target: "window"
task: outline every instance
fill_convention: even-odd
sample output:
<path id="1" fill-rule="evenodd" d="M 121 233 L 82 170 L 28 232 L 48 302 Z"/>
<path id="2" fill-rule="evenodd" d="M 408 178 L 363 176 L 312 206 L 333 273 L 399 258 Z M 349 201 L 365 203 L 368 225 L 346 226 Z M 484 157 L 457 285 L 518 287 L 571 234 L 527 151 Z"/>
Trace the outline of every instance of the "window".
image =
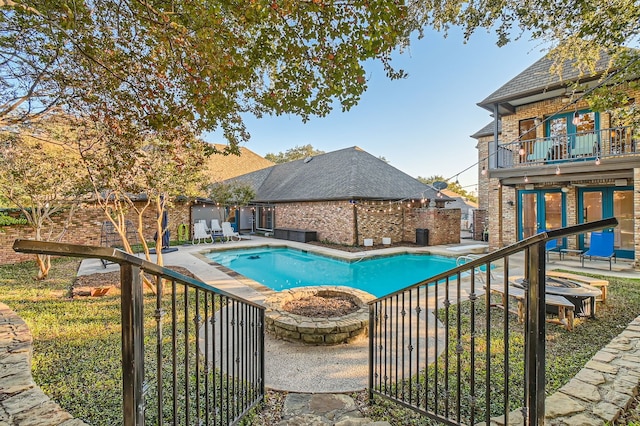
<path id="1" fill-rule="evenodd" d="M 533 153 L 533 142 L 536 138 L 536 121 L 533 117 L 528 119 L 520 120 L 519 123 L 519 133 L 520 147 L 519 154 L 521 158 L 525 157 L 529 154 Z"/>

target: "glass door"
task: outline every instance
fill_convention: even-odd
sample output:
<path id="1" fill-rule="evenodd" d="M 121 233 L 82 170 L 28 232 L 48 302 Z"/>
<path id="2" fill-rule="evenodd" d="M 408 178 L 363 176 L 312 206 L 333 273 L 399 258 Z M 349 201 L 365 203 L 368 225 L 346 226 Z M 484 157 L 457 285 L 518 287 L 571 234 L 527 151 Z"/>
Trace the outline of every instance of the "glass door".
<path id="1" fill-rule="evenodd" d="M 634 229 L 633 206 L 633 187 L 608 187 L 606 188 L 587 188 L 579 190 L 579 215 L 578 219 L 579 223 L 589 222 L 610 217 L 616 217 L 619 223 L 617 227 L 607 230 L 614 233 L 614 246 L 616 250 L 616 255 L 625 258 L 633 258 L 634 252 Z M 586 250 L 590 245 L 589 239 L 590 234 L 580 236 L 579 241 L 581 249 Z"/>
<path id="2" fill-rule="evenodd" d="M 519 194 L 518 219 L 519 225 L 519 239 L 523 239 L 529 237 L 545 230 L 549 230 L 559 228 L 565 226 L 566 222 L 565 213 L 565 201 L 564 194 L 558 190 L 521 190 Z M 562 246 L 561 241 L 559 241 L 559 246 Z"/>

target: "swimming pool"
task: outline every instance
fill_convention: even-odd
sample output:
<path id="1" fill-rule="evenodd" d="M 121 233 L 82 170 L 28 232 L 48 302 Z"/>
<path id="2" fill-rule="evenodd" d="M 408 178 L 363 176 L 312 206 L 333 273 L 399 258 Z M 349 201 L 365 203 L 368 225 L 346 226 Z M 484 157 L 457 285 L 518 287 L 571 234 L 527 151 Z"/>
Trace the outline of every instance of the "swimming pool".
<path id="1" fill-rule="evenodd" d="M 456 259 L 448 257 L 424 254 L 403 254 L 359 259 L 352 262 L 287 248 L 260 247 L 256 248 L 232 250 L 207 253 L 206 257 L 226 267 L 277 291 L 304 286 L 331 285 L 347 286 L 365 291 L 375 296 L 380 297 L 456 267 Z"/>

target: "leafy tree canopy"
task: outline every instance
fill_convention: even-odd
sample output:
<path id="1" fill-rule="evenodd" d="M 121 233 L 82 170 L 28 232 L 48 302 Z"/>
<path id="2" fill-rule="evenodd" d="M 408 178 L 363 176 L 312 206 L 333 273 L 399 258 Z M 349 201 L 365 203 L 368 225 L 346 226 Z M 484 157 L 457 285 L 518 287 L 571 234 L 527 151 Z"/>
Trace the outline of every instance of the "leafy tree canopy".
<path id="1" fill-rule="evenodd" d="M 189 130 L 198 135 L 201 131 L 222 129 L 232 151 L 248 136 L 240 114 L 249 112 L 255 115 L 293 113 L 306 120 L 312 115 L 325 116 L 337 101 L 344 111 L 356 104 L 366 87 L 364 62 L 373 58 L 381 60 L 391 78 L 403 77 L 403 73 L 390 67 L 390 54 L 410 33 L 408 7 L 401 2 L 371 2 L 364 0 L 349 2 L 258 0 L 239 2 L 200 0 L 161 2 L 109 0 L 100 1 L 0 0 L 0 52 L 2 69 L 0 91 L 0 125 L 26 120 L 55 106 L 106 124 L 115 135 L 122 136 L 141 131 L 157 131 L 189 124 Z"/>
<path id="2" fill-rule="evenodd" d="M 265 159 L 273 162 L 279 164 L 302 159 L 325 153 L 325 152 L 320 150 L 316 150 L 312 145 L 308 144 L 303 146 L 298 146 L 291 148 L 284 152 L 280 152 L 276 154 L 272 153 L 265 154 Z"/>
<path id="3" fill-rule="evenodd" d="M 510 0 L 462 2 L 458 0 L 405 2 L 399 1 L 254 0 L 242 2 L 202 0 L 150 1 L 136 0 L 0 0 L 0 127 L 29 119 L 53 108 L 103 123 L 115 136 L 125 140 L 141 132 L 157 132 L 179 128 L 193 134 L 221 129 L 228 142 L 228 151 L 237 152 L 238 143 L 249 138 L 242 118 L 243 114 L 297 114 L 304 120 L 328 114 L 336 104 L 346 111 L 356 104 L 367 86 L 363 64 L 372 59 L 380 60 L 391 78 L 402 78 L 405 73 L 390 66 L 394 49 L 407 47 L 412 34 L 430 26 L 445 36 L 451 26 L 461 26 L 467 39 L 477 30 L 495 31 L 498 46 L 527 33 L 552 49 L 561 65 L 565 59 L 578 59 L 583 70 L 593 70 L 603 50 L 611 56 L 611 70 L 619 70 L 618 79 L 640 75 L 638 53 L 626 51 L 624 47 L 638 47 L 640 4 L 637 0 L 589 0 L 571 4 L 563 1 L 536 0 L 523 6 L 521 1 Z M 608 90 L 599 93 L 598 106 L 620 102 L 617 92 Z"/>
<path id="4" fill-rule="evenodd" d="M 461 197 L 466 198 L 474 202 L 477 202 L 477 197 L 466 190 L 457 182 L 452 182 L 445 180 L 447 179 L 440 175 L 433 175 L 428 177 L 424 177 L 418 176 L 417 179 L 421 182 L 427 184 L 431 184 L 437 181 L 445 182 L 448 184 L 447 189 L 456 193 L 460 195 Z"/>

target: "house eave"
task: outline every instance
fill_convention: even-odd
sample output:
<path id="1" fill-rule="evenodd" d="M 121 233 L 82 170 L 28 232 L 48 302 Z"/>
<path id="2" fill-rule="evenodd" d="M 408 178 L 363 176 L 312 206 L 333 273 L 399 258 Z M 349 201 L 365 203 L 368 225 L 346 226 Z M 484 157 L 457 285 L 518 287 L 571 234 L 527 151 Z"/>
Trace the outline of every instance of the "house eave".
<path id="1" fill-rule="evenodd" d="M 516 186 L 525 184 L 524 179 L 526 175 L 527 183 L 537 184 L 542 183 L 556 183 L 561 184 L 566 182 L 611 179 L 633 178 L 634 168 L 638 168 L 638 157 L 632 157 L 630 158 L 610 159 L 604 160 L 600 165 L 595 166 L 593 161 L 577 163 L 570 163 L 550 164 L 542 166 L 526 167 L 520 167 L 500 169 L 493 169 L 489 171 L 489 177 L 499 179 L 501 184 L 505 186 Z M 561 174 L 556 174 L 556 169 L 558 165 L 561 169 Z"/>

